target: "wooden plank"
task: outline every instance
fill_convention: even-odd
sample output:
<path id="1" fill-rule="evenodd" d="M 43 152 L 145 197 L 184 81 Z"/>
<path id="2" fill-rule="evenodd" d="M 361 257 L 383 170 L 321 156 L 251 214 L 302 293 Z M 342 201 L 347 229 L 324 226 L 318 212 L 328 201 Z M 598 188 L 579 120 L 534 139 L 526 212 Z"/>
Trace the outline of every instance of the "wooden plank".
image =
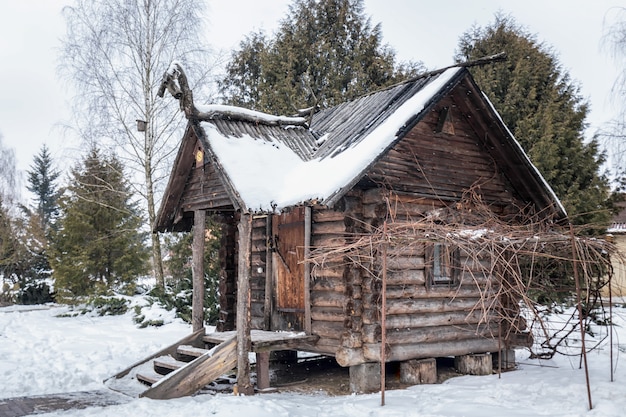
<path id="1" fill-rule="evenodd" d="M 163 375 L 157 373 L 156 371 L 152 370 L 144 370 L 139 373 L 135 374 L 138 381 L 150 386 L 154 384 L 164 377 L 163 376 Z"/>
<path id="2" fill-rule="evenodd" d="M 279 350 L 300 349 L 310 349 L 312 345 L 320 338 L 316 335 L 308 335 L 302 332 L 286 332 L 282 331 L 278 332 L 258 330 L 251 330 L 251 340 L 252 346 L 251 351 L 256 352 Z M 211 343 L 216 344 L 221 343 L 236 334 L 235 330 L 227 332 L 208 333 L 203 339 L 207 343 Z"/>
<path id="3" fill-rule="evenodd" d="M 172 371 L 180 368 L 187 365 L 189 363 L 187 362 L 177 360 L 170 356 L 163 357 L 154 359 L 154 368 L 157 373 L 161 374 L 168 373 Z"/>
<path id="4" fill-rule="evenodd" d="M 188 356 L 196 358 L 203 355 L 207 353 L 209 351 L 206 349 L 199 348 L 189 345 L 180 345 L 176 350 L 176 352 L 180 355 Z"/>
<path id="5" fill-rule="evenodd" d="M 184 344 L 198 344 L 201 340 L 205 333 L 205 329 L 203 328 L 189 335 L 166 347 L 153 354 L 146 357 L 137 362 L 134 363 L 127 368 L 108 378 L 104 381 L 115 378 L 118 379 L 125 376 L 133 369 L 141 365 L 158 357 L 170 355 L 174 355 L 179 345 Z"/>
<path id="6" fill-rule="evenodd" d="M 237 363 L 237 338 L 234 336 L 228 340 L 212 349 L 194 360 L 186 366 L 171 373 L 158 381 L 150 388 L 139 396 L 155 399 L 169 399 L 178 398 L 192 394 L 216 379 L 234 368 Z"/>
<path id="7" fill-rule="evenodd" d="M 299 348 L 306 349 L 310 349 L 320 337 L 316 335 L 309 335 L 298 338 L 284 339 L 280 341 L 259 341 L 253 344 L 253 352 L 261 352 L 279 350 L 295 350 Z"/>

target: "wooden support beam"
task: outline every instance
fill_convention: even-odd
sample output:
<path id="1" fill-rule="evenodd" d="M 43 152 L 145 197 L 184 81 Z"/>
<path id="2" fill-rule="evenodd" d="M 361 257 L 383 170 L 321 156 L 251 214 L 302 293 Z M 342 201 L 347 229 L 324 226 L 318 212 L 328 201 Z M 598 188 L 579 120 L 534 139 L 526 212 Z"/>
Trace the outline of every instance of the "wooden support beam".
<path id="1" fill-rule="evenodd" d="M 192 279 L 193 283 L 192 306 L 192 326 L 194 332 L 204 328 L 204 300 L 205 296 L 204 275 L 204 256 L 205 234 L 206 211 L 197 209 L 194 213 L 193 240 L 192 247 Z"/>
<path id="2" fill-rule="evenodd" d="M 311 264 L 307 262 L 304 265 L 304 308 L 305 312 L 304 323 L 304 330 L 306 334 L 311 334 L 311 297 L 310 290 L 311 268 Z M 304 259 L 307 260 L 310 255 L 311 247 L 311 233 L 312 211 L 310 206 L 305 206 L 304 226 L 305 230 L 304 243 Z"/>
<path id="3" fill-rule="evenodd" d="M 270 352 L 266 351 L 267 352 L 257 352 L 256 355 L 257 388 L 260 390 L 264 390 L 270 388 L 269 364 Z"/>
<path id="4" fill-rule="evenodd" d="M 270 250 L 270 240 L 272 237 L 272 216 L 268 215 L 266 218 L 266 236 L 267 242 L 266 242 L 265 287 L 264 312 L 264 330 L 272 330 L 271 323 L 271 318 L 273 307 L 274 282 L 273 281 L 273 267 L 272 258 L 273 260 L 272 250 Z"/>
<path id="5" fill-rule="evenodd" d="M 251 256 L 251 247 L 252 215 L 242 213 L 238 226 L 239 237 L 238 254 L 237 306 L 236 320 L 237 336 L 237 393 L 245 395 L 254 395 L 254 389 L 250 380 L 250 365 L 248 354 L 251 350 L 250 298 Z"/>
<path id="6" fill-rule="evenodd" d="M 493 371 L 493 361 L 490 353 L 483 353 L 481 354 L 472 354 L 456 356 L 454 364 L 457 371 L 462 374 L 473 375 L 491 375 Z"/>
<path id="7" fill-rule="evenodd" d="M 428 358 L 420 360 L 416 359 L 400 362 L 400 381 L 405 384 L 417 385 L 420 384 L 433 384 L 437 382 L 437 366 L 435 358 Z"/>

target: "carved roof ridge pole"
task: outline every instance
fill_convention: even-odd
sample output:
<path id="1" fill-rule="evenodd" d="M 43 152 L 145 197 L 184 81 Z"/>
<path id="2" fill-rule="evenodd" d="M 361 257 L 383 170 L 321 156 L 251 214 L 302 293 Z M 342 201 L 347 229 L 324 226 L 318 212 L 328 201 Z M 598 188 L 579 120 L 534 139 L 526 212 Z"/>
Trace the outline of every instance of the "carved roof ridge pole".
<path id="1" fill-rule="evenodd" d="M 170 92 L 175 99 L 179 100 L 180 105 L 180 109 L 184 112 L 187 119 L 197 118 L 200 114 L 193 101 L 193 94 L 190 88 L 185 74 L 182 67 L 178 61 L 172 61 L 166 72 L 164 74 L 157 95 L 162 98 L 166 89 Z"/>
<path id="2" fill-rule="evenodd" d="M 166 88 L 175 99 L 179 100 L 180 108 L 185 114 L 186 118 L 190 120 L 213 120 L 217 119 L 236 120 L 271 126 L 297 126 L 308 128 L 307 118 L 300 117 L 275 116 L 256 111 L 238 108 L 233 106 L 217 105 L 201 106 L 202 111 L 194 104 L 192 91 L 189 86 L 187 78 L 181 65 L 178 61 L 173 61 L 164 74 L 157 95 L 163 98 Z"/>

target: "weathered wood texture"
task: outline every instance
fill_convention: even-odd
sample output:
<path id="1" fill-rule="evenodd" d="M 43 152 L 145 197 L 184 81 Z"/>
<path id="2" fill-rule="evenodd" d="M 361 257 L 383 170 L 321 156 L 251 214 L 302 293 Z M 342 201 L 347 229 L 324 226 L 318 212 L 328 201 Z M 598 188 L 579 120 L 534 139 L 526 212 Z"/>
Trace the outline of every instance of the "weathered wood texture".
<path id="1" fill-rule="evenodd" d="M 456 96 L 448 96 L 417 125 L 389 152 L 376 164 L 369 174 L 369 178 L 396 191 L 422 196 L 434 196 L 445 201 L 459 200 L 466 191 L 473 188 L 480 192 L 486 202 L 504 204 L 513 202 L 510 183 L 495 166 L 495 161 L 472 126 L 467 121 L 467 115 L 461 113 L 455 104 Z M 450 116 L 454 125 L 455 134 L 436 133 L 439 113 L 443 107 L 448 107 Z"/>
<path id="2" fill-rule="evenodd" d="M 170 373 L 158 381 L 149 388 L 139 396 L 155 399 L 169 399 L 178 398 L 192 394 L 216 379 L 220 376 L 232 370 L 237 364 L 237 342 L 236 337 L 232 337 L 215 348 L 192 361 L 184 367 L 180 368 L 176 371 Z"/>
<path id="3" fill-rule="evenodd" d="M 252 224 L 251 247 L 251 268 L 250 272 L 251 308 L 250 312 L 252 329 L 269 330 L 266 326 L 265 308 L 266 300 L 266 279 L 267 257 L 267 237 L 266 233 L 267 215 L 253 218 Z"/>
<path id="4" fill-rule="evenodd" d="M 207 158 L 202 162 L 195 161 L 183 189 L 180 204 L 184 211 L 192 211 L 198 209 L 223 209 L 227 208 L 232 209 L 233 204 L 225 188 L 216 171 L 213 163 L 209 162 Z M 200 141 L 196 142 L 195 150 L 201 148 Z"/>
<path id="5" fill-rule="evenodd" d="M 109 378 L 106 380 L 114 378 L 118 379 L 127 375 L 131 370 L 140 366 L 154 359 L 162 356 L 173 355 L 176 353 L 178 346 L 185 344 L 198 345 L 202 343 L 202 338 L 205 332 L 205 328 L 203 328 L 195 332 L 160 350 L 159 351 L 144 358 L 133 364 Z"/>
<path id="6" fill-rule="evenodd" d="M 250 266 L 251 250 L 252 218 L 250 214 L 242 214 L 238 227 L 238 246 L 239 250 L 238 261 L 237 302 L 236 324 L 237 332 L 237 389 L 240 394 L 249 395 L 254 394 L 254 388 L 250 379 L 250 364 L 248 354 L 251 350 L 251 338 L 250 334 L 251 330 L 250 313 Z"/>
<path id="7" fill-rule="evenodd" d="M 272 240 L 273 246 L 272 267 L 274 276 L 275 290 L 274 308 L 272 320 L 272 330 L 304 330 L 305 305 L 304 284 L 305 271 L 304 264 L 304 242 L 305 236 L 304 207 L 297 207 L 272 217 Z"/>
<path id="8" fill-rule="evenodd" d="M 204 273 L 204 258 L 206 211 L 197 209 L 194 213 L 193 240 L 192 247 L 192 279 L 193 283 L 192 304 L 192 327 L 194 332 L 204 328 L 204 302 L 205 296 Z"/>
<path id="9" fill-rule="evenodd" d="M 405 361 L 400 363 L 400 380 L 402 383 L 415 385 L 422 384 L 433 384 L 437 382 L 437 364 L 435 358 L 428 358 L 426 359 Z"/>
<path id="10" fill-rule="evenodd" d="M 455 368 L 460 374 L 475 375 L 488 375 L 492 374 L 493 368 L 493 361 L 490 353 L 485 353 L 481 354 L 476 354 L 462 355 L 455 357 Z"/>
<path id="11" fill-rule="evenodd" d="M 314 335 L 306 335 L 299 332 L 275 331 L 251 330 L 251 351 L 256 352 L 260 352 L 295 349 L 301 346 L 306 346 L 314 344 L 319 338 Z M 233 336 L 237 332 L 232 331 L 228 332 L 223 332 L 209 333 L 202 338 L 206 343 L 217 344 L 221 343 Z"/>

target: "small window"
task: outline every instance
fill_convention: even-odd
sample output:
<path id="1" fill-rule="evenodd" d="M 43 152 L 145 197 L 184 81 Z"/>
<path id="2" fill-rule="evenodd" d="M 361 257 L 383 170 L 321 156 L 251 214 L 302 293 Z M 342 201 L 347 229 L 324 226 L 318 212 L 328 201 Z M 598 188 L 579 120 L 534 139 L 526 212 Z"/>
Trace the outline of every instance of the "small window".
<path id="1" fill-rule="evenodd" d="M 429 287 L 452 287 L 458 285 L 459 281 L 459 249 L 452 246 L 440 243 L 434 243 L 426 246 L 425 251 L 425 258 L 426 285 Z"/>

